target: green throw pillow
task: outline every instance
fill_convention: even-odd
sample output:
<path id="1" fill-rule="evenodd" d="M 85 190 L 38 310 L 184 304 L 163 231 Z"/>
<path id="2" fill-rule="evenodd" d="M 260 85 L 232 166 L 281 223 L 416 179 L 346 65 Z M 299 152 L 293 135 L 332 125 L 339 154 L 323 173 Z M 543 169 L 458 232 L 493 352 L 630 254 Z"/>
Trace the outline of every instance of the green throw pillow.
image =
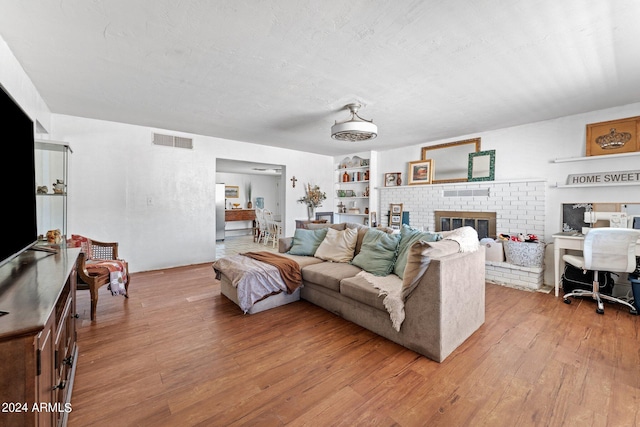
<path id="1" fill-rule="evenodd" d="M 360 251 L 350 263 L 376 276 L 385 276 L 392 273 L 400 236 L 397 234 L 389 234 L 385 232 L 373 229 L 369 229 L 364 236 Z"/>
<path id="2" fill-rule="evenodd" d="M 395 274 L 402 279 L 404 275 L 404 271 L 406 266 L 410 249 L 413 244 L 419 241 L 432 242 L 441 240 L 442 238 L 441 233 L 423 232 L 403 224 L 400 233 L 400 240 L 398 248 L 398 254 L 395 262 L 394 271 Z"/>
<path id="3" fill-rule="evenodd" d="M 327 233 L 327 228 L 320 229 L 313 230 L 301 229 L 296 229 L 294 235 L 292 245 L 290 249 L 287 253 L 293 255 L 314 256 L 317 249 L 324 239 Z"/>

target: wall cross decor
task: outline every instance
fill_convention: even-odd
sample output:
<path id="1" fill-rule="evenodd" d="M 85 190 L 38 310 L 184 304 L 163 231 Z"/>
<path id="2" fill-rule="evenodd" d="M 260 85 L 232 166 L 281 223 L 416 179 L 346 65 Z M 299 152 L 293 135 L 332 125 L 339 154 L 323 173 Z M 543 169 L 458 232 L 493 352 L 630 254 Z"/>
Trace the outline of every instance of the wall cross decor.
<path id="1" fill-rule="evenodd" d="M 292 187 L 295 188 L 297 180 L 295 176 L 294 176 L 289 180 L 292 181 Z"/>

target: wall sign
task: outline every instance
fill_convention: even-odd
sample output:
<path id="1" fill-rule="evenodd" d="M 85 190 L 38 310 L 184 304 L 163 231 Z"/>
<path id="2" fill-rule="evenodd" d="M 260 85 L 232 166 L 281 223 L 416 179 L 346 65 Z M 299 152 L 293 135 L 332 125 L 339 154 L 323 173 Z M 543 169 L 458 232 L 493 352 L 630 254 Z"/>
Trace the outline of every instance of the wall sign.
<path id="1" fill-rule="evenodd" d="M 577 174 L 569 174 L 567 180 L 567 185 L 584 185 L 626 183 L 631 183 L 635 182 L 640 183 L 640 170 L 634 170 L 630 171 L 604 172 Z"/>

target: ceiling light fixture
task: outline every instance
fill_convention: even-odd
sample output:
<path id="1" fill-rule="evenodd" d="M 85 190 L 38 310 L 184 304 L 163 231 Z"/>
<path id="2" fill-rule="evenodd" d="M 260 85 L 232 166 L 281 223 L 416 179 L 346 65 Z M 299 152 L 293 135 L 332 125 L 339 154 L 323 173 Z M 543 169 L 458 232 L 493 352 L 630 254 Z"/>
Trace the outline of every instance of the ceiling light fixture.
<path id="1" fill-rule="evenodd" d="M 345 106 L 351 113 L 351 118 L 343 122 L 336 121 L 331 130 L 331 135 L 333 139 L 352 142 L 369 140 L 377 137 L 377 126 L 373 124 L 373 120 L 367 120 L 360 117 L 357 113 L 361 106 L 360 104 L 352 103 Z"/>

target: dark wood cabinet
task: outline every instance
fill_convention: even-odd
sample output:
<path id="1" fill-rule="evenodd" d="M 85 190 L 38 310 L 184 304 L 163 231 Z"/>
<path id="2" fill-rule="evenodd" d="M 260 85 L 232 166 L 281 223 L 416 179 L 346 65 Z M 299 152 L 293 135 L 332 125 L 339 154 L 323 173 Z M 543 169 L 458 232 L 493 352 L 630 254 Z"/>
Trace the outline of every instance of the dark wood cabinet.
<path id="1" fill-rule="evenodd" d="M 233 209 L 225 211 L 225 221 L 229 222 L 236 221 L 251 221 L 256 219 L 255 213 L 255 209 Z"/>
<path id="2" fill-rule="evenodd" d="M 78 351 L 77 347 L 75 298 L 76 284 L 75 264 L 80 249 L 61 249 L 59 253 L 53 255 L 36 251 L 27 251 L 0 268 L 0 310 L 9 312 L 0 318 L 0 407 L 0 426 L 64 426 L 72 408 L 70 403 Z"/>

